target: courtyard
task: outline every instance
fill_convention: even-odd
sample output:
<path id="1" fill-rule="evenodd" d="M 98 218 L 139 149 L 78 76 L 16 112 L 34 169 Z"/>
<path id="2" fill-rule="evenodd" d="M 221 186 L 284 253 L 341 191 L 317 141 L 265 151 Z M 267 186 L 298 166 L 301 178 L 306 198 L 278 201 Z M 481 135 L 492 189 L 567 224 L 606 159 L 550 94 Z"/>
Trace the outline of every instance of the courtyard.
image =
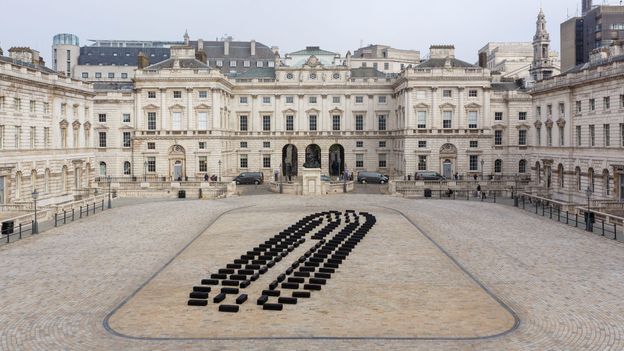
<path id="1" fill-rule="evenodd" d="M 462 201 L 412 200 L 369 194 L 358 194 L 321 197 L 302 197 L 258 194 L 215 201 L 157 201 L 121 206 L 0 248 L 0 292 L 0 350 L 200 350 L 211 349 L 292 350 L 406 349 L 410 350 L 624 350 L 624 309 L 618 300 L 624 292 L 624 245 L 504 205 Z M 281 311 L 266 310 L 255 302 L 283 272 L 293 278 L 293 264 L 321 242 L 318 229 L 334 221 L 338 226 L 325 237 L 326 241 L 357 219 L 364 224 L 365 213 L 375 217 L 375 222 L 318 291 L 312 290 L 309 297 L 296 299 L 296 304 L 284 304 Z M 211 285 L 207 306 L 188 306 L 189 292 L 245 253 L 308 216 L 333 211 L 318 217 L 320 225 L 301 236 L 302 244 L 292 248 L 248 286 L 239 290 L 249 296 L 237 313 L 218 312 L 222 304 L 234 305 L 237 295 L 227 295 L 223 303 L 212 302 L 221 286 Z M 276 289 L 284 298 L 294 292 L 281 284 Z"/>

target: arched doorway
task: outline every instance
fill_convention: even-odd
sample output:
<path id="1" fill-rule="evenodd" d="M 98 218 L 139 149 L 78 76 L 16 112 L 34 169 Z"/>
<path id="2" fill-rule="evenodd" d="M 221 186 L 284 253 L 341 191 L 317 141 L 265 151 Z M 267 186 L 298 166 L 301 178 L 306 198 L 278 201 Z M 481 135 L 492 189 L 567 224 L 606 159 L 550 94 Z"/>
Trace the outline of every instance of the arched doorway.
<path id="1" fill-rule="evenodd" d="M 339 144 L 333 144 L 329 149 L 329 159 L 328 157 L 329 165 L 329 170 L 330 176 L 339 176 L 343 174 L 345 168 L 344 163 L 344 148 Z"/>
<path id="2" fill-rule="evenodd" d="M 447 179 L 451 179 L 453 174 L 452 169 L 452 162 L 450 159 L 446 159 L 443 163 L 443 176 Z"/>
<path id="3" fill-rule="evenodd" d="M 551 175 L 552 177 L 551 167 L 549 166 L 545 166 L 544 170 L 546 181 L 546 187 L 549 188 L 551 187 Z"/>
<path id="4" fill-rule="evenodd" d="M 610 175 L 608 170 L 604 168 L 603 173 L 603 196 L 609 196 L 610 194 Z"/>
<path id="5" fill-rule="evenodd" d="M 311 144 L 306 147 L 305 154 L 305 162 L 303 166 L 306 168 L 321 168 L 321 151 L 320 147 L 316 144 Z"/>
<path id="6" fill-rule="evenodd" d="M 185 165 L 185 150 L 183 146 L 177 144 L 170 147 L 168 156 L 169 158 L 170 171 L 169 174 L 173 181 L 180 181 L 186 178 Z"/>
<path id="7" fill-rule="evenodd" d="M 453 163 L 456 161 L 458 152 L 457 148 L 454 144 L 447 143 L 441 146 L 439 153 L 440 153 L 440 159 L 441 171 L 442 175 L 448 179 L 451 179 L 453 174 Z"/>
<path id="8" fill-rule="evenodd" d="M 282 152 L 282 175 L 289 181 L 291 181 L 293 176 L 298 176 L 298 157 L 297 153 L 298 151 L 296 146 L 292 144 L 288 144 L 283 147 Z"/>

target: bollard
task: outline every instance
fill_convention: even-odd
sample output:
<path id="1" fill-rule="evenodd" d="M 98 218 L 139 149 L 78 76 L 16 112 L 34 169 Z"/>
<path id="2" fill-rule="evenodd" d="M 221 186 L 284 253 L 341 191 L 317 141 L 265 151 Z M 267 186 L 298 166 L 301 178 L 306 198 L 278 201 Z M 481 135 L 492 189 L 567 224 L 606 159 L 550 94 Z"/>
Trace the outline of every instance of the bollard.
<path id="1" fill-rule="evenodd" d="M 566 224 L 569 224 L 569 211 L 566 211 Z"/>
<path id="2" fill-rule="evenodd" d="M 87 202 L 86 207 L 86 215 L 88 218 L 89 214 L 89 205 Z"/>
<path id="3" fill-rule="evenodd" d="M 83 214 L 82 207 L 83 206 L 80 206 L 80 213 L 79 218 L 82 218 L 82 212 Z"/>
<path id="4" fill-rule="evenodd" d="M 605 234 L 605 229 L 604 220 L 602 220 L 602 235 L 604 238 Z"/>
<path id="5" fill-rule="evenodd" d="M 19 237 L 21 240 L 22 234 L 22 223 L 20 223 L 19 226 Z"/>
<path id="6" fill-rule="evenodd" d="M 102 203 L 101 206 L 103 212 L 104 210 L 104 199 L 102 199 Z"/>
<path id="7" fill-rule="evenodd" d="M 617 226 L 614 222 L 614 240 L 617 240 Z"/>
<path id="8" fill-rule="evenodd" d="M 575 216 L 575 227 L 578 227 L 578 213 L 576 213 Z"/>
<path id="9" fill-rule="evenodd" d="M 66 224 L 66 210 L 63 210 L 63 224 Z"/>
<path id="10" fill-rule="evenodd" d="M 76 220 L 75 219 L 75 211 L 74 210 L 76 209 L 72 208 L 72 221 Z"/>
<path id="11" fill-rule="evenodd" d="M 58 223 L 57 221 L 57 217 L 58 213 L 55 213 L 54 216 L 54 226 L 57 227 L 57 223 Z"/>

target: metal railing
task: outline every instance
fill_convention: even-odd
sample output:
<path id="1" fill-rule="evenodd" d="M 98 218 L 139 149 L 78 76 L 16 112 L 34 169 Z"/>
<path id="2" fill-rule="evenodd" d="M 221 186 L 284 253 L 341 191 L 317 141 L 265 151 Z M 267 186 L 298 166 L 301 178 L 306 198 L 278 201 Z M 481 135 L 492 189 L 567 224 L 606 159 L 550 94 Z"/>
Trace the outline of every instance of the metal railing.
<path id="1" fill-rule="evenodd" d="M 5 229 L 0 232 L 0 245 L 8 244 L 14 242 L 23 238 L 23 237 L 33 235 L 33 229 L 35 226 L 35 221 L 31 219 L 31 223 L 20 223 L 15 227 L 9 229 Z"/>
<path id="2" fill-rule="evenodd" d="M 62 225 L 72 221 L 86 217 L 90 215 L 94 215 L 99 209 L 100 213 L 106 209 L 104 198 L 100 201 L 95 201 L 91 203 L 87 203 L 78 207 L 73 207 L 68 211 L 67 209 L 63 209 L 62 212 L 55 212 L 53 220 L 55 228 L 60 224 Z"/>

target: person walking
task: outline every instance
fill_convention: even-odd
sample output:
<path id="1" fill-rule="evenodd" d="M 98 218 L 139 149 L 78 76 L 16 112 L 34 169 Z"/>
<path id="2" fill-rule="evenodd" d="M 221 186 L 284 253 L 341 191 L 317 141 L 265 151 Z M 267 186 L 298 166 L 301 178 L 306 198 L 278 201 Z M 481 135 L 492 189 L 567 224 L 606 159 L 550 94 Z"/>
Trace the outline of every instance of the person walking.
<path id="1" fill-rule="evenodd" d="M 480 198 L 482 197 L 482 191 L 481 186 L 479 183 L 477 186 L 477 197 Z"/>

